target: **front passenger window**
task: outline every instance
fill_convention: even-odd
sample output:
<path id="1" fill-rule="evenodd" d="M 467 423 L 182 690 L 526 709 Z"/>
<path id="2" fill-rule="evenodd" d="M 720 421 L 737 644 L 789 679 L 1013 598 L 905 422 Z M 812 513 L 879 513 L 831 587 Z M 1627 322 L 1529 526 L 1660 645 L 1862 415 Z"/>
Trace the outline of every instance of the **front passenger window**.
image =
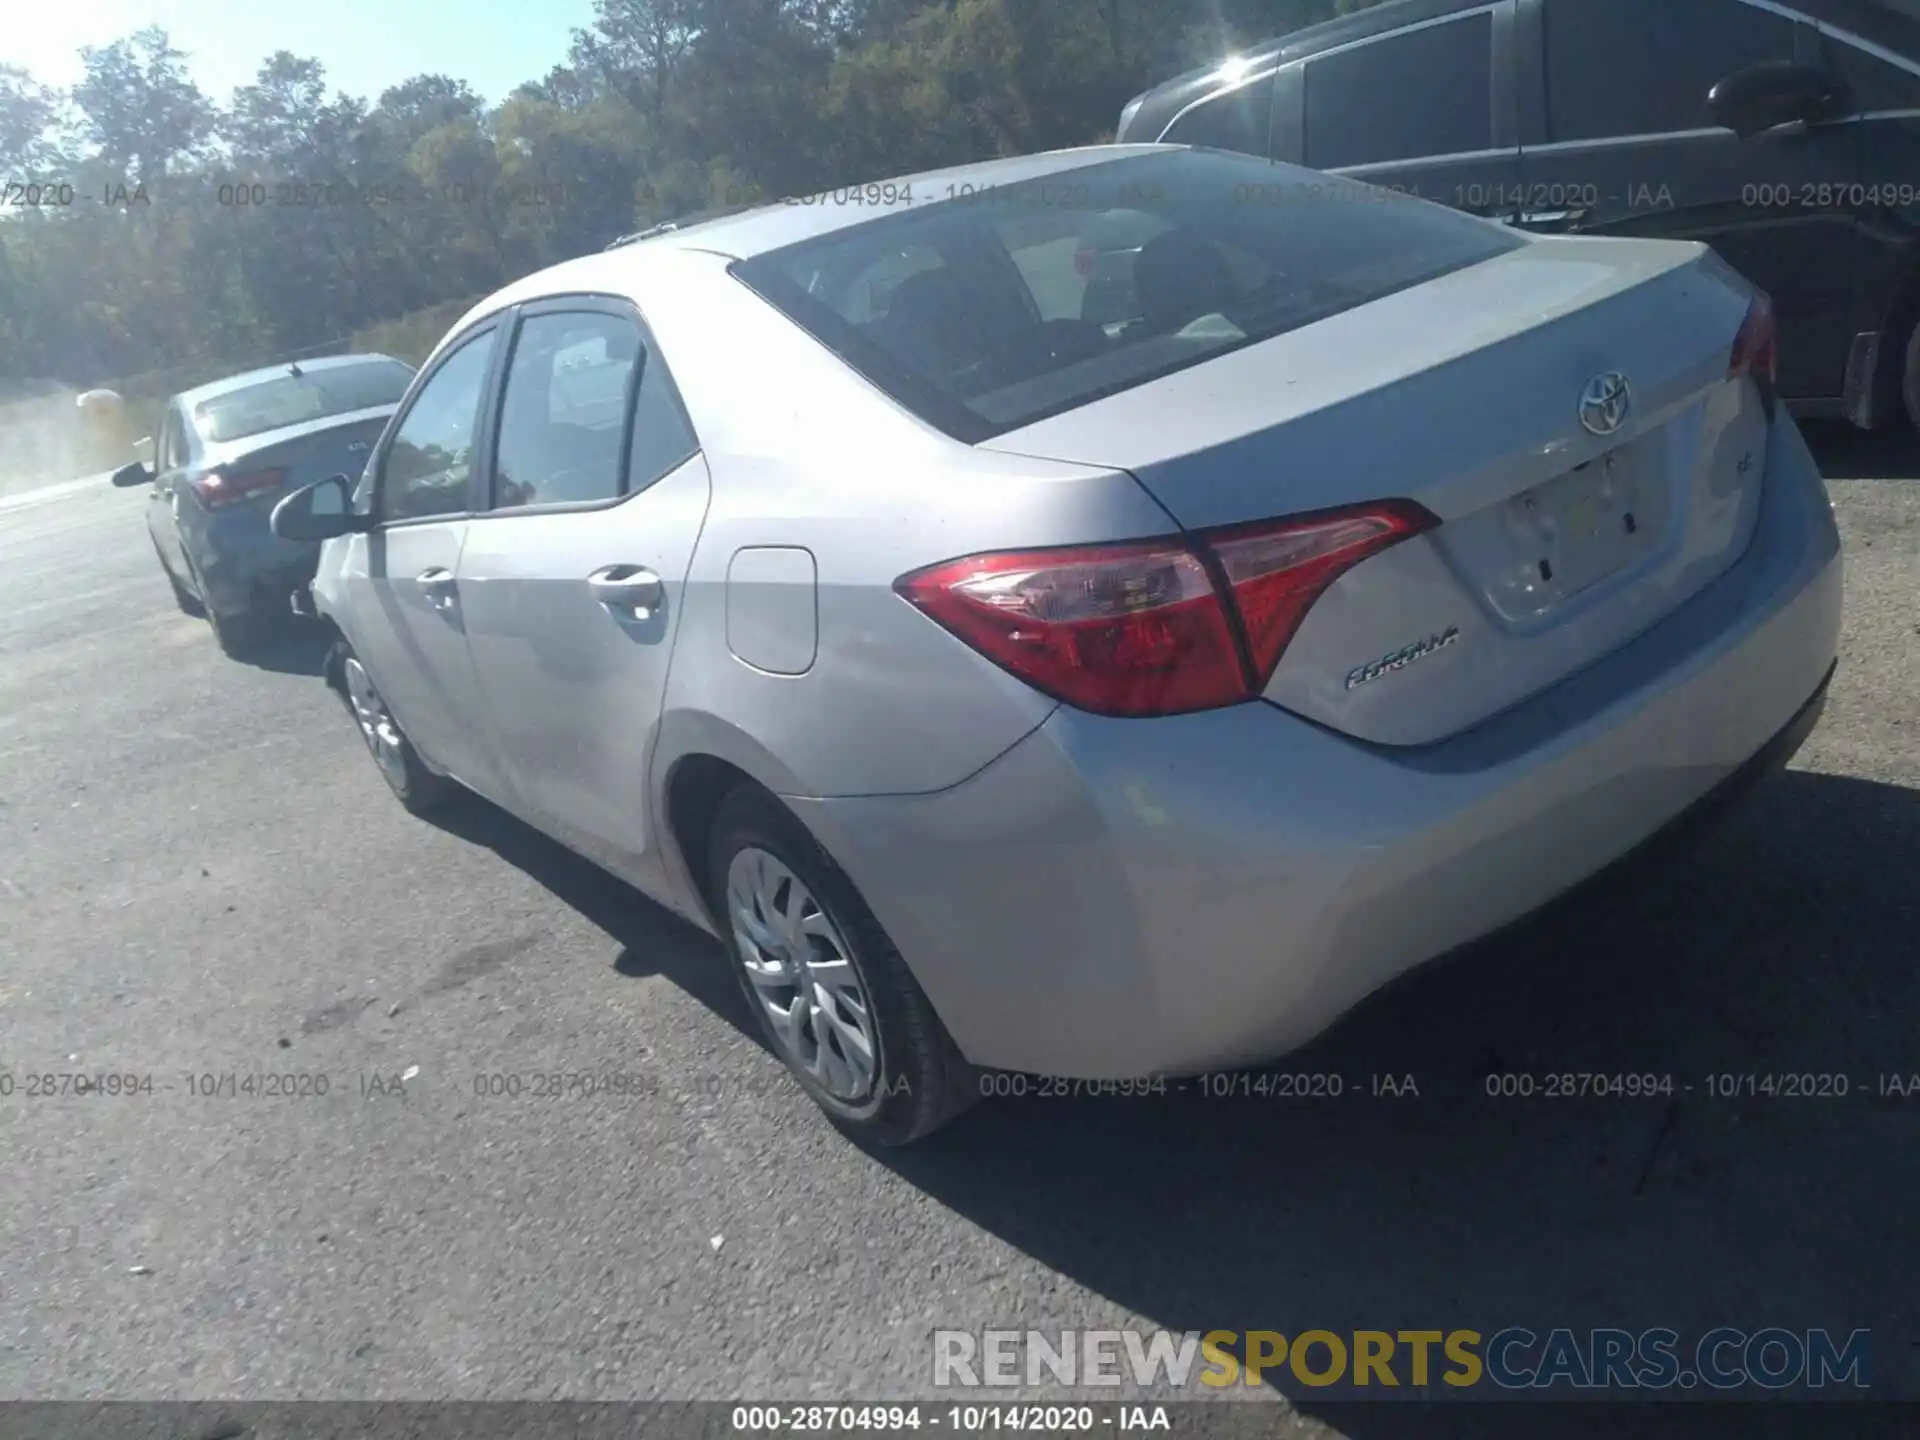
<path id="1" fill-rule="evenodd" d="M 464 513 L 472 508 L 470 489 L 472 456 L 478 420 L 491 363 L 494 333 L 489 331 L 461 344 L 431 374 L 401 421 L 383 462 L 379 492 L 380 520 L 397 521 Z"/>

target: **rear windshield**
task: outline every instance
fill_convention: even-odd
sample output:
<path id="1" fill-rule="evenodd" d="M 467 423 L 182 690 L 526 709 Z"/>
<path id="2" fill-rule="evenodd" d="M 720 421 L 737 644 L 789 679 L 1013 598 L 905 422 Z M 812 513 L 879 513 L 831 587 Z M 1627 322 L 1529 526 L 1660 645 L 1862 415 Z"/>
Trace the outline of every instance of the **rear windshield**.
<path id="1" fill-rule="evenodd" d="M 1126 158 L 976 192 L 855 225 L 737 263 L 737 276 L 903 405 L 958 439 L 973 443 L 1492 258 L 1526 242 L 1495 225 L 1365 184 L 1226 152 L 1184 149 Z"/>
<path id="2" fill-rule="evenodd" d="M 340 414 L 398 403 L 414 375 L 411 369 L 397 360 L 382 360 L 282 375 L 212 397 L 194 407 L 195 426 L 206 442 L 216 444 Z"/>

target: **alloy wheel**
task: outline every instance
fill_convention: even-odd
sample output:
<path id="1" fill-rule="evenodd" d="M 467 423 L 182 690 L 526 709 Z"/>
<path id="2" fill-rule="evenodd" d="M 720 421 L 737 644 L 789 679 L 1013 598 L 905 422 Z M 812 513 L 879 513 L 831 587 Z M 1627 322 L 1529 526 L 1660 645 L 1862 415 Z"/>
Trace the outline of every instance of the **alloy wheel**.
<path id="1" fill-rule="evenodd" d="M 390 780 L 400 787 L 406 784 L 406 764 L 402 750 L 403 738 L 362 664 L 357 658 L 349 657 L 343 667 L 350 705 L 363 736 L 376 762 Z"/>
<path id="2" fill-rule="evenodd" d="M 829 1096 L 855 1105 L 872 1094 L 879 1069 L 879 1051 L 871 1006 L 843 936 L 809 889 L 785 863 L 767 850 L 747 845 L 732 858 L 727 874 L 727 909 L 733 934 L 754 994 L 787 1058 L 812 1077 Z"/>

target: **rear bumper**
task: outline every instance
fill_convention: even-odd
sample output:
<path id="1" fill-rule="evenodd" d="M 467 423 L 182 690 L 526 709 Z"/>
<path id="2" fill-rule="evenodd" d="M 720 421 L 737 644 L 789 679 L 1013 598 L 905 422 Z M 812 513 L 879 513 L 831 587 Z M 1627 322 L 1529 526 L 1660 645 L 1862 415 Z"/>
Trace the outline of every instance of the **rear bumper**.
<path id="1" fill-rule="evenodd" d="M 224 615 L 260 610 L 279 615 L 287 610 L 288 596 L 314 578 L 320 549 L 317 543 L 284 540 L 273 534 L 268 523 L 271 506 L 249 504 L 230 510 L 200 514 L 193 528 L 183 533 L 204 597 L 213 609 Z"/>
<path id="2" fill-rule="evenodd" d="M 1783 417 L 1773 428 L 1764 508 L 1747 555 L 1713 585 L 1626 647 L 1470 732 L 1433 746 L 1395 750 L 1352 741 L 1262 703 L 1150 722 L 1096 718 L 1065 708 L 971 780 L 938 794 L 789 801 L 859 884 L 968 1058 L 977 1064 L 1092 1078 L 1187 1072 L 1272 1058 L 1311 1039 L 1373 990 L 1421 964 L 1491 935 L 1566 893 L 1790 755 L 1813 723 L 1837 649 L 1841 601 L 1840 545 L 1823 484 L 1794 424 Z"/>

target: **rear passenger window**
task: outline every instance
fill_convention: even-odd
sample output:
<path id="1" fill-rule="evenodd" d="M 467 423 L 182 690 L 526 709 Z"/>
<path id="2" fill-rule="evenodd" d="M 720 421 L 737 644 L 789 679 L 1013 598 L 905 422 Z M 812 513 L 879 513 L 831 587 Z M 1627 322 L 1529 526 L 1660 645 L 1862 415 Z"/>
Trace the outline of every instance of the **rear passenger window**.
<path id="1" fill-rule="evenodd" d="M 1162 137 L 1162 143 L 1202 146 L 1267 157 L 1274 81 L 1270 74 L 1204 101 L 1181 115 Z"/>
<path id="2" fill-rule="evenodd" d="M 657 348 L 648 346 L 643 358 L 643 370 L 631 428 L 631 444 L 627 472 L 627 494 L 645 489 L 683 464 L 700 448 L 669 371 Z"/>
<path id="3" fill-rule="evenodd" d="M 1738 70 L 1763 61 L 1791 61 L 1794 57 L 1794 22 L 1737 0 L 1545 0 L 1546 82 L 1551 140 L 1566 141 L 1667 133 L 1711 127 L 1706 101 L 1713 84 Z"/>
<path id="4" fill-rule="evenodd" d="M 1485 150 L 1492 147 L 1492 16 L 1483 13 L 1390 35 L 1309 62 L 1305 68 L 1305 161 L 1311 168 L 1326 169 Z"/>

